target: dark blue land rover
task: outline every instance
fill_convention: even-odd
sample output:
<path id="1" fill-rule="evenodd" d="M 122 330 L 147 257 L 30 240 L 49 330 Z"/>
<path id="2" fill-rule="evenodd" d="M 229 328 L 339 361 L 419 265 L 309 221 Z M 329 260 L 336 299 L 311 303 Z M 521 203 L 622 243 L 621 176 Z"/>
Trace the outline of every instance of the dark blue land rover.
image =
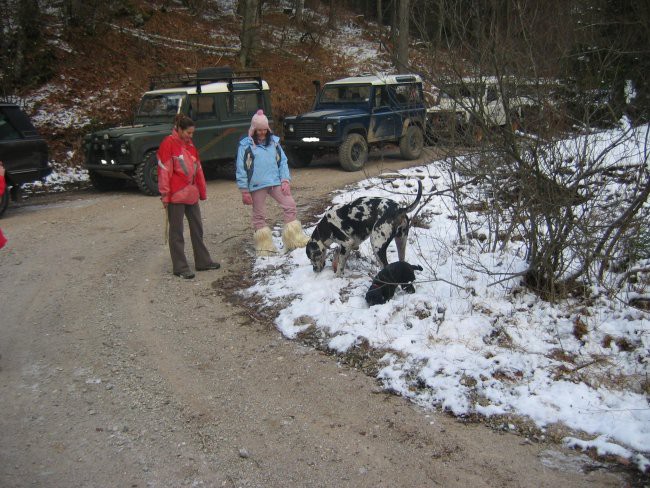
<path id="1" fill-rule="evenodd" d="M 310 163 L 314 155 L 337 151 L 342 168 L 348 171 L 357 171 L 362 169 L 368 157 L 369 146 L 390 143 L 399 144 L 402 157 L 409 160 L 418 158 L 421 154 L 424 142 L 425 112 L 421 77 L 413 74 L 398 75 L 377 75 L 350 77 L 330 82 L 324 85 L 317 95 L 313 110 L 302 115 L 286 117 L 284 121 L 284 147 L 291 167 L 304 167 Z"/>

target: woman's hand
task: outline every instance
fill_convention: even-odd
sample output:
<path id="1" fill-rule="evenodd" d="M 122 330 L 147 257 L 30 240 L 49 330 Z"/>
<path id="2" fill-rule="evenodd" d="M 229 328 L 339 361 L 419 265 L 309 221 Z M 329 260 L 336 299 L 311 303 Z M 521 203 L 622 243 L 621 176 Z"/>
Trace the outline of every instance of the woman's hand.
<path id="1" fill-rule="evenodd" d="M 242 201 L 244 205 L 252 205 L 253 203 L 252 197 L 249 191 L 242 191 Z"/>
<path id="2" fill-rule="evenodd" d="M 281 192 L 286 196 L 290 196 L 291 194 L 290 188 L 290 184 L 288 180 L 282 180 L 281 185 Z"/>

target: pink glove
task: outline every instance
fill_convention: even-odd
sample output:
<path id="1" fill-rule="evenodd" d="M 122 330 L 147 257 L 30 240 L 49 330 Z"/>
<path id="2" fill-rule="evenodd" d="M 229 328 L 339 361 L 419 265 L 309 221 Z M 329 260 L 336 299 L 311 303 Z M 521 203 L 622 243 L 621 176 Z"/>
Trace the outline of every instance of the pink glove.
<path id="1" fill-rule="evenodd" d="M 244 205 L 252 205 L 253 203 L 252 197 L 249 191 L 242 191 L 242 201 Z"/>
<path id="2" fill-rule="evenodd" d="M 292 195 L 291 194 L 289 180 L 283 180 L 281 183 L 281 192 L 286 196 Z"/>

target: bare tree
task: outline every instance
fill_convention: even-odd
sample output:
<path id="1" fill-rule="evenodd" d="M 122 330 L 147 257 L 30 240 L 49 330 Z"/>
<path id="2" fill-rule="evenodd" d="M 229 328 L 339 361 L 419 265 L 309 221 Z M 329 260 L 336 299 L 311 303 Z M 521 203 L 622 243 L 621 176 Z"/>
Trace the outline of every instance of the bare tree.
<path id="1" fill-rule="evenodd" d="M 328 17 L 328 21 L 327 23 L 328 27 L 334 27 L 336 24 L 336 4 L 334 0 L 329 0 L 328 11 L 329 9 Z"/>
<path id="2" fill-rule="evenodd" d="M 376 16 L 377 24 L 381 27 L 383 24 L 383 5 L 382 0 L 376 0 Z"/>
<path id="3" fill-rule="evenodd" d="M 396 47 L 398 43 L 398 21 L 397 4 L 397 0 L 390 0 L 390 43 L 392 51 L 392 58 L 395 65 L 397 64 L 397 52 Z"/>
<path id="4" fill-rule="evenodd" d="M 64 24 L 70 28 L 82 28 L 87 34 L 92 35 L 96 34 L 98 23 L 110 16 L 110 11 L 114 6 L 98 0 L 64 0 L 61 5 Z"/>
<path id="5" fill-rule="evenodd" d="M 239 7 L 242 7 L 242 29 L 240 35 L 241 49 L 239 59 L 242 67 L 246 67 L 250 66 L 252 60 L 254 47 L 258 33 L 257 17 L 258 9 L 258 0 L 240 0 Z"/>
<path id="6" fill-rule="evenodd" d="M 418 35 L 431 46 L 427 65 L 420 68 L 438 94 L 439 103 L 431 112 L 434 140 L 448 148 L 447 170 L 453 177 L 460 240 L 487 232 L 480 244 L 491 250 L 502 250 L 517 242 L 524 242 L 528 267 L 521 275 L 525 284 L 549 300 L 583 290 L 591 283 L 605 284 L 612 273 L 626 273 L 626 267 L 634 267 L 639 258 L 650 258 L 650 241 L 640 232 L 649 216 L 650 175 L 648 171 L 648 132 L 627 124 L 613 125 L 623 113 L 608 98 L 606 74 L 622 70 L 625 49 L 592 52 L 591 47 L 600 45 L 597 35 L 602 35 L 588 1 L 494 0 L 486 3 L 461 0 L 439 0 L 435 2 L 412 0 L 419 15 L 412 20 Z M 598 140 L 596 129 L 610 128 L 605 140 Z M 640 146 L 645 149 L 631 155 L 628 148 Z M 432 24 L 421 19 L 437 19 Z"/>
<path id="7" fill-rule="evenodd" d="M 51 46 L 47 44 L 43 34 L 43 19 L 41 10 L 37 0 L 17 0 L 0 2 L 4 14 L 0 22 L 2 33 L 0 37 L 0 89 L 7 94 L 30 85 L 46 81 L 52 74 L 52 64 L 54 59 Z"/>
<path id="8" fill-rule="evenodd" d="M 398 21 L 398 32 L 396 56 L 396 69 L 401 73 L 409 72 L 409 27 L 410 19 L 409 0 L 399 0 Z"/>
<path id="9" fill-rule="evenodd" d="M 303 17 L 305 2 L 305 0 L 295 0 L 294 3 L 295 15 L 295 19 L 298 24 L 301 24 L 303 21 Z"/>

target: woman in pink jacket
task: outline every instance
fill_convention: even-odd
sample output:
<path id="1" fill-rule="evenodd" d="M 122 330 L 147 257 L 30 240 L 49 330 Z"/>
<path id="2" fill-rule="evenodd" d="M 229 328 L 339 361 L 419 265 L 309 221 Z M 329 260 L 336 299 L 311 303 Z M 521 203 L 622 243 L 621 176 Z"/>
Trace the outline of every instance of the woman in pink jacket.
<path id="1" fill-rule="evenodd" d="M 158 185 L 163 207 L 167 210 L 169 225 L 169 245 L 174 275 L 190 280 L 195 276 L 188 265 L 184 251 L 183 216 L 187 217 L 190 233 L 196 270 L 201 271 L 220 268 L 220 264 L 213 261 L 203 241 L 203 229 L 199 204 L 199 200 L 206 200 L 206 184 L 198 153 L 192 141 L 195 128 L 193 120 L 183 114 L 176 115 L 174 128 L 171 134 L 164 139 L 158 150 Z"/>

